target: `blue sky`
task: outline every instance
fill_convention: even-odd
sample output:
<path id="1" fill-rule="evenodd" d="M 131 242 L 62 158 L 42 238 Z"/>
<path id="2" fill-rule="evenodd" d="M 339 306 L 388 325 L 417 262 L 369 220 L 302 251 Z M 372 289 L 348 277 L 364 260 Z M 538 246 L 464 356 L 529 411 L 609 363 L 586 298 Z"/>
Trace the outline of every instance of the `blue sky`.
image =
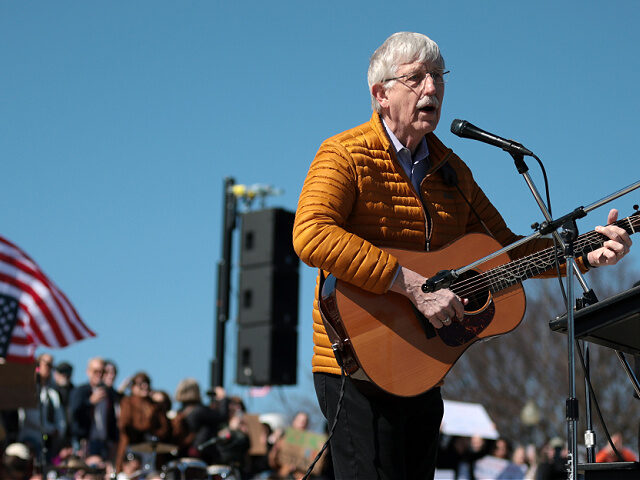
<path id="1" fill-rule="evenodd" d="M 20 2 L 0 0 L 0 156 L 0 234 L 24 248 L 66 293 L 98 337 L 52 353 L 76 365 L 75 382 L 84 382 L 85 361 L 96 354 L 116 359 L 123 377 L 143 368 L 151 374 L 156 387 L 173 392 L 180 378 L 192 375 L 207 387 L 214 340 L 213 321 L 216 263 L 220 256 L 223 177 L 233 176 L 239 184 L 267 183 L 285 191 L 267 204 L 293 210 L 308 167 L 322 139 L 368 120 L 371 114 L 366 78 L 369 55 L 388 35 L 399 30 L 421 31 L 439 43 L 450 71 L 438 136 L 470 165 L 478 181 L 514 230 L 524 234 L 542 217 L 508 155 L 496 148 L 454 136 L 447 131 L 453 118 L 462 118 L 504 137 L 516 139 L 542 158 L 549 176 L 554 212 L 559 214 L 590 203 L 640 179 L 635 151 L 640 99 L 639 3 L 630 1 L 600 2 L 425 1 L 419 2 L 226 2 L 210 1 Z M 315 272 L 305 267 L 302 271 L 299 341 L 299 385 L 249 403 L 255 411 L 276 410 L 283 395 L 312 396 L 310 308 Z M 228 326 L 226 388 L 235 393 L 247 393 L 233 384 L 235 321 Z M 625 217 L 640 197 L 634 193 L 614 203 Z M 583 231 L 605 221 L 606 207 L 582 221 Z M 537 188 L 543 188 L 538 166 L 529 162 Z M 626 261 L 638 263 L 637 251 Z"/>

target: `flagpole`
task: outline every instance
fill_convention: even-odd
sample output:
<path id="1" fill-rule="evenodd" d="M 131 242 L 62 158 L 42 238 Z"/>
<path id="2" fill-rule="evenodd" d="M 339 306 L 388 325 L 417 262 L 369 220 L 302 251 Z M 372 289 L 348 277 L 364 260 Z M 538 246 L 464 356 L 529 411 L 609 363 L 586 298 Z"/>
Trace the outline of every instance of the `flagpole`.
<path id="1" fill-rule="evenodd" d="M 232 237 L 236 224 L 236 199 L 232 191 L 235 180 L 231 177 L 226 177 L 224 181 L 222 251 L 222 257 L 218 263 L 217 297 L 216 301 L 214 357 L 211 367 L 211 388 L 224 385 L 225 328 L 229 315 L 230 282 L 232 255 Z"/>

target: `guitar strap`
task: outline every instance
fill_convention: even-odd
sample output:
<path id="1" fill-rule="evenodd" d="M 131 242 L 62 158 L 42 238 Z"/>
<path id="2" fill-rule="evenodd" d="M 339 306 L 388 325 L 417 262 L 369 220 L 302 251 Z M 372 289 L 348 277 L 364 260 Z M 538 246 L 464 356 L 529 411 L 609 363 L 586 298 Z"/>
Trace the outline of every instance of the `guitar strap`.
<path id="1" fill-rule="evenodd" d="M 319 269 L 320 275 L 319 281 L 318 298 L 319 311 L 328 337 L 329 337 L 336 360 L 341 368 L 343 367 L 342 354 L 344 347 L 343 341 L 329 320 L 325 317 L 322 301 L 322 291 L 325 279 L 324 273 L 323 269 Z"/>

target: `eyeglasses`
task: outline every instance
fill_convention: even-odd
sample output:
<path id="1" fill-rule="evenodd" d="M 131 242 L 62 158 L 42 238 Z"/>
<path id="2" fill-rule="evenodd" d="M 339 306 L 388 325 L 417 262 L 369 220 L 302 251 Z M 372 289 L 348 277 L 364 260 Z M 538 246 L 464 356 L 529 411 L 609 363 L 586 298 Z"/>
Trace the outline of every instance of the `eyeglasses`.
<path id="1" fill-rule="evenodd" d="M 417 88 L 421 86 L 427 77 L 430 77 L 436 85 L 443 85 L 446 81 L 444 75 L 445 75 L 451 72 L 447 70 L 443 72 L 413 72 L 403 75 L 386 79 L 381 83 L 385 83 L 390 81 L 397 80 L 405 79 L 404 83 L 411 88 Z"/>

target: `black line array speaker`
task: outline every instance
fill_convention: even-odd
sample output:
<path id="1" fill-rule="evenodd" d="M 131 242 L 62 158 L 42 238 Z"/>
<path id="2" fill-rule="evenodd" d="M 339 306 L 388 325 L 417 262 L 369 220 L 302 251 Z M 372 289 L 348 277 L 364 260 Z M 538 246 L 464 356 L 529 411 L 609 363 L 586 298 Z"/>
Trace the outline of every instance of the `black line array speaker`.
<path id="1" fill-rule="evenodd" d="M 268 324 L 259 324 L 246 327 L 240 327 L 238 331 L 237 358 L 237 383 L 244 385 L 292 385 L 296 383 L 297 369 L 297 329 L 288 327 L 278 327 Z"/>
<path id="2" fill-rule="evenodd" d="M 281 209 L 268 209 L 242 214 L 240 262 L 240 274 L 238 296 L 237 383 L 245 385 L 284 385 L 296 383 L 297 363 L 297 338 L 299 279 L 299 261 L 292 244 L 292 233 L 294 213 Z"/>

